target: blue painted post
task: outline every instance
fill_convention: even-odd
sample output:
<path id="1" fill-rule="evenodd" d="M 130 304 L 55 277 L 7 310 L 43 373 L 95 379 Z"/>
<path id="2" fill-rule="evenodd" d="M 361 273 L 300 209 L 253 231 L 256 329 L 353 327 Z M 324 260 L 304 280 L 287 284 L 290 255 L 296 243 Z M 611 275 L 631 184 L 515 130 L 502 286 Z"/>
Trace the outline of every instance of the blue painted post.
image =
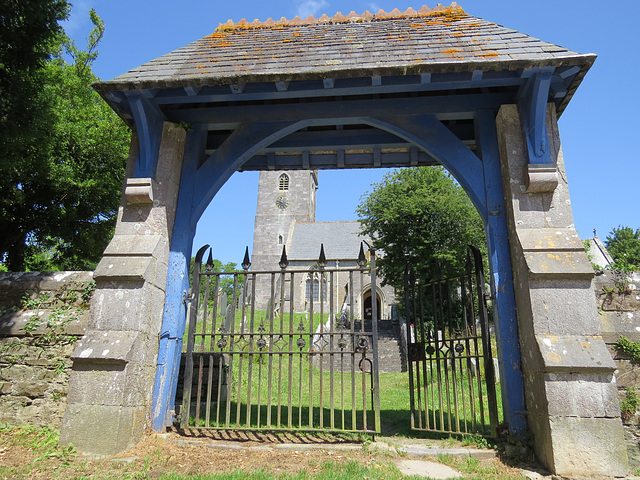
<path id="1" fill-rule="evenodd" d="M 193 195 L 200 158 L 204 155 L 207 129 L 205 125 L 196 125 L 188 134 L 180 181 L 180 186 L 173 232 L 171 239 L 163 321 L 161 333 L 153 398 L 152 423 L 154 430 L 159 431 L 171 424 L 181 356 L 182 340 L 185 330 L 187 295 L 189 288 L 189 266 L 196 221 L 193 220 L 192 213 L 194 200 Z"/>
<path id="2" fill-rule="evenodd" d="M 495 294 L 495 306 L 497 323 L 496 334 L 498 346 L 498 356 L 500 365 L 504 416 L 511 433 L 520 436 L 526 431 L 527 425 L 525 415 L 524 394 L 518 331 L 518 325 L 505 208 L 494 111 L 479 111 L 476 116 L 476 136 L 479 154 L 483 164 L 487 211 L 485 226 L 488 245 L 492 290 Z"/>

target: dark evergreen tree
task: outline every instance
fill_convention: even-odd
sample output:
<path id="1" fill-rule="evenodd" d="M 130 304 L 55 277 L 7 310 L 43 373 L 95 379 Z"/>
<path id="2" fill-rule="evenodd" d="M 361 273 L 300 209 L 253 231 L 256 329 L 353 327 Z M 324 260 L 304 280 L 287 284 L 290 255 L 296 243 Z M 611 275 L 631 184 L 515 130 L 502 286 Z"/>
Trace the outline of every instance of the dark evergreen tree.
<path id="1" fill-rule="evenodd" d="M 38 60 L 20 65 L 13 78 L 19 86 L 6 91 L 7 117 L 3 110 L 0 132 L 0 231 L 0 249 L 2 263 L 10 270 L 92 269 L 99 259 L 111 236 L 121 191 L 130 131 L 91 88 L 91 83 L 98 80 L 90 68 L 97 55 L 96 47 L 104 31 L 104 24 L 93 10 L 90 14 L 94 27 L 89 37 L 86 50 L 78 49 L 57 24 L 57 20 L 65 18 L 68 6 L 64 1 L 36 1 L 38 5 L 59 6 L 58 13 L 44 19 L 39 12 L 17 8 L 12 13 L 20 18 L 3 17 L 4 22 L 17 25 L 44 22 L 50 35 L 33 35 L 41 40 L 30 47 L 6 45 L 19 40 L 3 37 L 1 50 L 11 61 L 15 50 L 34 50 Z M 26 42 L 32 38 L 18 35 L 17 39 Z M 9 2 L 22 5 L 33 2 Z M 21 71 L 21 83 L 17 81 Z"/>

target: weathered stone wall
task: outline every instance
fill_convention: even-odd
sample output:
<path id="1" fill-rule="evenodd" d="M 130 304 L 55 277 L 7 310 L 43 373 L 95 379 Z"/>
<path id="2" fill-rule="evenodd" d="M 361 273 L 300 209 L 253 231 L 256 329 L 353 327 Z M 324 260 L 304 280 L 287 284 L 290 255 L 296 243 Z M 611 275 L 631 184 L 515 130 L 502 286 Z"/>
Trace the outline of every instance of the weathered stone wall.
<path id="1" fill-rule="evenodd" d="M 88 304 L 93 288 L 92 272 L 0 273 L 0 423 L 60 427 L 65 409 L 71 363 L 70 357 L 77 339 L 84 333 L 88 314 Z"/>
<path id="2" fill-rule="evenodd" d="M 628 338 L 631 342 L 640 342 L 640 272 L 623 275 L 614 273 L 608 269 L 595 277 L 594 285 L 597 301 L 603 339 L 609 348 L 616 364 L 616 375 L 619 398 L 622 405 L 627 397 L 627 387 L 640 393 L 640 364 L 631 360 L 628 356 L 614 348 L 621 336 Z M 630 468 L 635 469 L 640 468 L 640 415 L 638 409 L 634 413 L 622 415 L 629 458 Z"/>

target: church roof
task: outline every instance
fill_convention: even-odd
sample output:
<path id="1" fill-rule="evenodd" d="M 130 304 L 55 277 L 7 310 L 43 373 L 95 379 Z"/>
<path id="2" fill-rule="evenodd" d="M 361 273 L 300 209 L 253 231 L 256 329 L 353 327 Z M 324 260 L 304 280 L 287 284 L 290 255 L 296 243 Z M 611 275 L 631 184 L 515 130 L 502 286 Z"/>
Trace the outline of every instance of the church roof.
<path id="1" fill-rule="evenodd" d="M 347 221 L 343 222 L 302 222 L 296 223 L 291 240 L 287 248 L 288 260 L 317 260 L 320 252 L 320 245 L 323 244 L 327 260 L 355 260 L 358 256 L 361 242 L 365 239 L 360 233 L 360 223 L 356 221 Z"/>
<path id="2" fill-rule="evenodd" d="M 495 71 L 548 66 L 585 66 L 577 83 L 595 59 L 593 54 L 583 55 L 468 14 L 454 2 L 449 7 L 423 8 L 417 11 L 413 10 L 356 14 L 301 18 L 249 22 L 245 21 L 223 23 L 210 35 L 131 70 L 110 81 L 95 84 L 99 91 L 214 85 L 248 84 L 252 82 L 303 79 L 357 77 L 375 75 L 412 75 L 457 72 Z"/>

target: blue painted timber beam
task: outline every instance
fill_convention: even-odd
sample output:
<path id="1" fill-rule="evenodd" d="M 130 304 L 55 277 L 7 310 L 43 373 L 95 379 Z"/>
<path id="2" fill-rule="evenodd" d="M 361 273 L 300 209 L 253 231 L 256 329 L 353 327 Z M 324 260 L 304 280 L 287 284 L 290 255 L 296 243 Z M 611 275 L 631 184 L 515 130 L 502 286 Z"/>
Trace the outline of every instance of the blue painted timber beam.
<path id="1" fill-rule="evenodd" d="M 312 119 L 335 119 L 337 124 L 341 118 L 372 117 L 391 115 L 412 115 L 418 112 L 428 115 L 434 115 L 440 120 L 451 120 L 472 119 L 476 110 L 491 109 L 497 110 L 502 104 L 515 102 L 515 93 L 487 93 L 433 96 L 435 97 L 386 98 L 374 100 L 352 100 L 306 103 L 297 102 L 284 104 L 240 105 L 197 108 L 164 108 L 164 113 L 170 121 L 195 123 L 208 122 L 214 125 L 216 118 L 225 123 L 242 123 L 282 121 L 297 122 Z"/>
<path id="2" fill-rule="evenodd" d="M 194 226 L 214 196 L 235 171 L 239 170 L 243 163 L 250 159 L 263 148 L 284 137 L 308 125 L 311 122 L 288 122 L 269 122 L 249 123 L 240 125 L 228 138 L 204 163 L 198 170 L 195 186 L 193 210 L 193 218 Z"/>
<path id="3" fill-rule="evenodd" d="M 189 284 L 189 269 L 193 239 L 195 232 L 195 223 L 192 219 L 193 194 L 197 175 L 197 169 L 204 157 L 207 132 L 207 124 L 197 124 L 187 134 L 185 153 L 183 159 L 177 208 L 171 240 L 163 319 L 159 345 L 156 376 L 153 395 L 152 422 L 154 430 L 159 431 L 171 423 L 171 415 L 174 405 L 184 332 Z"/>
<path id="4" fill-rule="evenodd" d="M 137 178 L 155 178 L 163 125 L 164 119 L 164 115 L 153 101 L 145 97 L 139 91 L 127 91 L 125 94 L 130 106 L 139 140 L 139 148 L 133 176 Z"/>
<path id="5" fill-rule="evenodd" d="M 393 133 L 413 144 L 423 149 L 431 156 L 447 168 L 465 190 L 476 207 L 482 218 L 486 221 L 487 211 L 485 200 L 482 163 L 478 157 L 433 115 L 403 115 L 401 116 L 387 117 L 383 116 L 365 120 L 368 124 Z"/>
<path id="6" fill-rule="evenodd" d="M 476 128 L 477 153 L 482 160 L 488 214 L 485 226 L 488 248 L 492 291 L 495 296 L 494 305 L 496 324 L 496 335 L 501 375 L 504 418 L 512 434 L 522 437 L 526 429 L 523 381 L 521 367 L 521 356 L 518 332 L 518 325 L 508 233 L 495 119 L 495 111 L 482 111 L 477 113 L 475 122 Z"/>
<path id="7" fill-rule="evenodd" d="M 308 157 L 309 168 L 313 170 L 356 168 L 389 168 L 410 166 L 439 165 L 439 162 L 423 151 L 415 147 L 405 152 L 380 152 L 377 166 L 374 151 L 355 153 L 338 150 L 334 152 L 309 152 Z M 269 155 L 255 155 L 241 166 L 239 171 L 280 170 L 292 170 L 299 169 L 302 164 L 302 153 L 278 155 L 270 159 Z"/>
<path id="8" fill-rule="evenodd" d="M 523 82 L 520 73 L 516 71 L 484 72 L 480 80 L 477 80 L 477 72 L 468 72 L 433 73 L 428 77 L 420 75 L 385 77 L 336 78 L 332 88 L 326 88 L 322 80 L 290 81 L 284 90 L 284 82 L 266 82 L 246 84 L 241 93 L 232 93 L 227 86 L 206 86 L 195 92 L 181 88 L 174 88 L 163 91 L 155 98 L 159 105 L 223 102 L 232 101 L 248 101 L 336 96 L 367 95 L 379 95 L 412 92 L 448 91 L 481 88 L 518 88 Z M 380 78 L 379 83 L 375 82 L 374 78 Z"/>
<path id="9" fill-rule="evenodd" d="M 534 70 L 518 94 L 517 102 L 526 140 L 530 164 L 548 164 L 552 163 L 546 127 L 546 120 L 547 106 L 554 67 L 544 67 Z"/>

